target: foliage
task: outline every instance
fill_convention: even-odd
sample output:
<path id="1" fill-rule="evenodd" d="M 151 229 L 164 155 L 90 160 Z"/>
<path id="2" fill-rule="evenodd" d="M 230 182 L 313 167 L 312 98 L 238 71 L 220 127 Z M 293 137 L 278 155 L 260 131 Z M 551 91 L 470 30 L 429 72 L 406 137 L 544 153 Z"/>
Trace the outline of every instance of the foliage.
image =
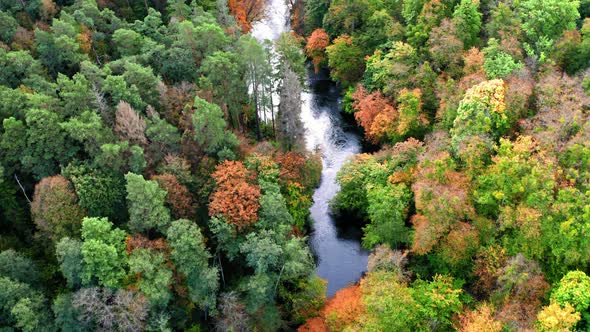
<path id="1" fill-rule="evenodd" d="M 185 219 L 181 219 L 173 222 L 167 231 L 167 239 L 172 250 L 170 254 L 172 260 L 175 264 L 177 270 L 185 276 L 185 281 L 188 287 L 190 301 L 203 308 L 209 308 L 213 310 L 215 307 L 215 295 L 219 286 L 218 281 L 218 271 L 215 267 L 210 267 L 208 262 L 210 255 L 205 246 L 203 237 L 198 227 L 190 221 Z"/>
<path id="2" fill-rule="evenodd" d="M 590 298 L 587 291 L 590 286 L 590 278 L 583 271 L 571 271 L 566 274 L 559 282 L 557 286 L 553 291 L 551 295 L 551 299 L 563 307 L 565 307 L 569 304 L 578 312 L 584 312 L 590 305 Z"/>
<path id="3" fill-rule="evenodd" d="M 121 285 L 122 280 L 125 276 L 128 257 L 125 250 L 125 239 L 126 235 L 124 231 L 117 228 L 113 229 L 112 224 L 105 218 L 84 218 L 82 225 L 82 237 L 83 241 L 81 247 L 84 265 L 82 276 L 82 284 L 87 285 L 99 284 L 104 286 L 115 288 Z"/>
<path id="4" fill-rule="evenodd" d="M 31 212 L 35 223 L 42 236 L 55 242 L 65 236 L 76 237 L 80 235 L 80 228 L 85 212 L 78 204 L 78 200 L 70 182 L 64 177 L 59 175 L 45 178 L 38 183 L 35 188 L 35 193 L 31 207 Z"/>
<path id="5" fill-rule="evenodd" d="M 306 48 L 305 46 L 306 53 L 312 60 L 316 74 L 319 70 L 320 66 L 324 61 L 326 57 L 325 52 L 330 43 L 330 39 L 328 35 L 324 29 L 318 28 L 312 32 L 307 41 Z"/>
<path id="6" fill-rule="evenodd" d="M 125 175 L 127 183 L 126 185 L 129 216 L 130 214 L 129 225 L 130 229 L 134 232 L 144 232 L 152 229 L 156 229 L 164 233 L 170 222 L 170 212 L 165 206 L 165 200 L 167 195 L 166 191 L 159 187 L 156 181 L 145 180 L 142 175 L 130 173 Z"/>
<path id="7" fill-rule="evenodd" d="M 256 222 L 258 218 L 257 213 L 260 205 L 258 201 L 260 194 L 260 188 L 248 182 L 248 172 L 241 162 L 226 161 L 216 167 L 216 171 L 212 175 L 217 184 L 215 191 L 211 195 L 211 201 L 209 205 L 209 214 L 212 216 L 222 216 L 228 223 L 235 224 L 240 229 L 244 228 Z"/>
<path id="8" fill-rule="evenodd" d="M 333 41 L 332 45 L 326 47 L 326 52 L 328 59 L 328 64 L 331 69 L 330 75 L 335 79 L 341 81 L 346 85 L 351 85 L 360 79 L 364 70 L 364 65 L 362 59 L 363 53 L 359 46 L 354 43 L 354 37 L 346 35 L 341 35 Z"/>
<path id="9" fill-rule="evenodd" d="M 538 313 L 537 318 L 538 321 L 537 326 L 539 331 L 566 331 L 573 330 L 575 326 L 581 318 L 580 313 L 575 311 L 574 307 L 567 302 L 563 307 L 559 304 L 553 301 L 551 304 L 543 308 L 543 310 Z"/>

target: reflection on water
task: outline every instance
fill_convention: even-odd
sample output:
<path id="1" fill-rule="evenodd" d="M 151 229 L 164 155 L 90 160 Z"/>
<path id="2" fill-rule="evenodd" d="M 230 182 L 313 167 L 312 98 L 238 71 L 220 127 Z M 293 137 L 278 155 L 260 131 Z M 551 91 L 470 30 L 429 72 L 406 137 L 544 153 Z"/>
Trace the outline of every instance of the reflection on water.
<path id="1" fill-rule="evenodd" d="M 301 117 L 306 129 L 306 144 L 310 151 L 321 150 L 323 166 L 321 182 L 313 195 L 314 203 L 310 210 L 314 222 L 313 231 L 310 237 L 310 245 L 317 259 L 316 273 L 328 282 L 327 296 L 331 296 L 338 290 L 359 280 L 366 268 L 368 253 L 360 247 L 361 230 L 345 220 L 337 224 L 329 211 L 329 202 L 335 196 L 339 188 L 335 181 L 337 173 L 346 161 L 361 150 L 359 138 L 354 132 L 345 130 L 346 125 L 343 121 L 339 111 L 340 90 L 328 77 L 327 73 L 323 72 L 316 75 L 312 70 L 308 70 L 308 91 L 302 94 L 303 105 Z M 266 39 L 276 40 L 282 32 L 290 30 L 287 22 L 288 10 L 284 0 L 268 0 L 266 18 L 254 25 L 251 34 L 261 42 Z"/>
<path id="2" fill-rule="evenodd" d="M 314 223 L 310 241 L 311 246 L 317 258 L 317 274 L 328 281 L 328 288 L 327 295 L 331 296 L 338 290 L 359 280 L 366 268 L 368 254 L 360 245 L 361 230 L 346 220 L 336 223 L 330 212 L 329 203 L 339 190 L 336 178 L 338 172 L 347 160 L 361 150 L 358 136 L 353 132 L 344 130 L 345 125 L 339 111 L 340 93 L 335 84 L 327 78 L 325 73 L 316 74 L 308 71 L 309 92 L 303 94 L 304 105 L 302 111 L 302 119 L 306 128 L 307 148 L 311 150 L 320 149 L 322 156 L 323 166 L 321 183 L 314 193 L 314 203 L 310 210 Z"/>

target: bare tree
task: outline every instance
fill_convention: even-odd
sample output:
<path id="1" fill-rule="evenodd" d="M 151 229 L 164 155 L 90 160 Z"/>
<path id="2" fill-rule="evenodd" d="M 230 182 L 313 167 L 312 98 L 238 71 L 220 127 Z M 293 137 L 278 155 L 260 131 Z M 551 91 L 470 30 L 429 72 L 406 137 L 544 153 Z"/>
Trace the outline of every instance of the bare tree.
<path id="1" fill-rule="evenodd" d="M 283 83 L 280 90 L 280 99 L 279 110 L 277 116 L 277 137 L 286 150 L 291 150 L 298 149 L 304 146 L 304 127 L 301 118 L 301 110 L 302 102 L 301 97 L 302 89 L 299 77 L 287 66 L 283 75 Z"/>
<path id="2" fill-rule="evenodd" d="M 130 141 L 129 142 L 146 146 L 148 142 L 145 135 L 146 123 L 144 119 L 127 103 L 123 101 L 120 101 L 117 107 L 114 130 L 121 139 Z"/>
<path id="3" fill-rule="evenodd" d="M 112 330 L 133 332 L 144 330 L 145 322 L 148 315 L 149 303 L 144 295 L 137 292 L 119 289 L 116 293 L 107 288 L 91 287 L 93 288 L 83 288 L 74 294 L 72 303 L 73 307 L 80 312 L 78 319 L 84 323 L 96 326 L 96 330 L 114 331 Z"/>
<path id="4" fill-rule="evenodd" d="M 223 332 L 227 331 L 242 332 L 250 331 L 250 323 L 245 309 L 245 305 L 239 301 L 238 295 L 234 292 L 221 294 L 219 301 L 219 311 L 220 313 L 219 318 L 216 322 L 216 331 Z"/>

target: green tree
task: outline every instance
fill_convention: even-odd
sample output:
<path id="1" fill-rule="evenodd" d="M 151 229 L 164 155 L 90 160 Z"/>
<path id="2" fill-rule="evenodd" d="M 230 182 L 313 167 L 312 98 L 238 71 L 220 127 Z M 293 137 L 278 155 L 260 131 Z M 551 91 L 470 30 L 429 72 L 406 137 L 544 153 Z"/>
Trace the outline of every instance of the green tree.
<path id="1" fill-rule="evenodd" d="M 535 48 L 539 55 L 543 56 L 542 52 L 550 50 L 542 44 L 550 44 L 558 38 L 563 31 L 575 29 L 576 25 L 576 20 L 580 18 L 578 10 L 580 3 L 578 0 L 525 0 L 517 2 L 515 12 L 522 22 L 522 28 L 531 47 Z"/>
<path id="2" fill-rule="evenodd" d="M 379 244 L 388 244 L 390 247 L 395 248 L 408 241 L 409 230 L 405 226 L 405 222 L 411 196 L 409 189 L 403 184 L 391 185 L 367 184 L 367 196 L 368 206 L 367 208 L 369 223 L 363 227 L 363 245 L 367 248 L 372 248 Z"/>
<path id="3" fill-rule="evenodd" d="M 0 11 L 0 31 L 2 31 L 0 34 L 0 41 L 1 41 L 9 45 L 12 41 L 17 28 L 19 26 L 15 18 L 9 14 L 3 11 Z"/>
<path id="4" fill-rule="evenodd" d="M 146 295 L 153 305 L 160 308 L 164 308 L 172 298 L 172 294 L 170 291 L 170 287 L 173 275 L 170 267 L 166 265 L 166 258 L 163 253 L 154 252 L 147 249 L 136 249 L 131 254 L 129 258 L 129 263 L 130 273 L 134 273 L 138 275 L 138 280 L 137 282 L 139 290 Z"/>
<path id="5" fill-rule="evenodd" d="M 504 78 L 512 73 L 512 72 L 523 68 L 523 64 L 520 62 L 515 60 L 512 56 L 501 50 L 497 40 L 491 37 L 488 41 L 488 46 L 483 49 L 484 55 L 484 71 L 489 79 L 493 79 Z"/>
<path id="6" fill-rule="evenodd" d="M 579 312 L 584 313 L 590 306 L 590 278 L 583 271 L 570 271 L 562 278 L 553 290 L 551 294 L 551 299 L 559 304 L 563 307 L 569 303 L 571 305 Z"/>
<path id="7" fill-rule="evenodd" d="M 460 297 L 462 290 L 455 287 L 452 277 L 437 275 L 434 276 L 432 281 L 428 282 L 421 280 L 417 280 L 413 285 L 414 292 L 413 296 L 420 308 L 418 312 L 422 319 L 430 328 L 430 330 L 445 330 L 451 328 L 453 323 L 452 318 L 461 311 L 462 305 Z"/>
<path id="8" fill-rule="evenodd" d="M 213 154 L 221 150 L 225 147 L 232 148 L 237 144 L 237 139 L 232 132 L 225 130 L 226 126 L 226 122 L 223 118 L 223 113 L 218 105 L 207 102 L 199 97 L 195 97 L 193 107 L 195 111 L 192 116 L 192 121 L 194 132 L 194 139 L 205 152 Z"/>
<path id="9" fill-rule="evenodd" d="M 355 45 L 354 38 L 347 35 L 342 35 L 335 39 L 332 45 L 328 46 L 326 50 L 328 57 L 328 64 L 332 70 L 331 75 L 334 79 L 339 81 L 346 86 L 351 85 L 360 80 L 363 74 L 364 70 L 363 52 L 358 45 Z"/>
<path id="10" fill-rule="evenodd" d="M 40 292 L 34 290 L 28 285 L 11 279 L 6 277 L 0 277 L 0 323 L 3 326 L 17 328 L 27 332 L 38 331 L 53 331 L 53 323 L 52 316 L 46 304 L 46 300 Z"/>
<path id="11" fill-rule="evenodd" d="M 84 268 L 83 265 L 82 246 L 81 241 L 67 237 L 63 237 L 56 245 L 56 255 L 62 275 L 66 278 L 67 284 L 69 288 L 79 288 L 82 282 L 82 276 Z"/>
<path id="12" fill-rule="evenodd" d="M 211 256 L 205 247 L 203 237 L 199 229 L 195 224 L 188 220 L 181 219 L 173 222 L 167 231 L 167 239 L 172 250 L 170 255 L 178 271 L 186 277 L 186 283 L 188 287 L 190 300 L 203 309 L 215 310 L 216 294 L 219 286 L 218 281 L 218 268 L 210 267 L 208 262 Z"/>
<path id="13" fill-rule="evenodd" d="M 121 286 L 122 279 L 126 276 L 126 270 L 128 258 L 125 249 L 125 244 L 126 232 L 117 228 L 113 229 L 112 223 L 105 218 L 84 218 L 82 225 L 82 237 L 83 241 L 81 249 L 84 265 L 82 277 L 82 281 L 84 285 L 91 285 L 96 284 L 114 288 Z"/>
<path id="14" fill-rule="evenodd" d="M 142 175 L 131 173 L 125 174 L 126 182 L 127 197 L 129 216 L 130 214 L 129 225 L 130 230 L 134 232 L 144 232 L 154 228 L 164 233 L 170 223 L 170 212 L 165 206 L 166 191 L 160 188 L 157 181 L 145 180 Z"/>
<path id="15" fill-rule="evenodd" d="M 12 249 L 1 251 L 0 256 L 0 275 L 22 283 L 28 284 L 38 288 L 40 280 L 39 271 L 36 264 L 31 259 Z"/>
<path id="16" fill-rule="evenodd" d="M 465 49 L 469 49 L 477 44 L 482 22 L 482 15 L 479 9 L 480 4 L 479 0 L 461 0 L 460 4 L 456 6 L 453 15 L 453 20 L 457 29 L 458 36 L 463 42 Z"/>

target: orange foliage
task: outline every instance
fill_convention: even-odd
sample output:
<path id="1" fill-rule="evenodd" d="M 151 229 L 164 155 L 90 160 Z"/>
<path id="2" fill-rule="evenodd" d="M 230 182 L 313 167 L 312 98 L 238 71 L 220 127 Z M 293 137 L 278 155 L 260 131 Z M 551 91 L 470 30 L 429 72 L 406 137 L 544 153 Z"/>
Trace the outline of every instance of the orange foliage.
<path id="1" fill-rule="evenodd" d="M 459 331 L 464 332 L 478 332 L 483 331 L 494 332 L 498 332 L 502 331 L 502 324 L 494 318 L 494 312 L 493 307 L 485 303 L 476 310 L 471 310 L 465 313 L 460 315 L 459 319 L 460 327 Z"/>
<path id="2" fill-rule="evenodd" d="M 305 157 L 302 153 L 292 151 L 288 151 L 290 152 L 283 153 L 277 156 L 276 160 L 278 165 L 280 166 L 280 171 L 279 176 L 282 181 L 289 182 L 294 182 L 301 183 L 303 179 L 302 178 L 305 173 L 306 162 Z"/>
<path id="3" fill-rule="evenodd" d="M 308 56 L 312 58 L 312 61 L 316 74 L 319 70 L 319 65 L 325 58 L 325 50 L 329 45 L 329 36 L 325 30 L 321 28 L 317 28 L 319 29 L 314 30 L 308 39 L 305 49 Z"/>
<path id="4" fill-rule="evenodd" d="M 83 53 L 88 54 L 90 53 L 92 46 L 92 31 L 89 29 L 84 25 L 81 25 L 81 30 L 77 37 L 78 42 Z"/>
<path id="5" fill-rule="evenodd" d="M 194 219 L 195 215 L 192 196 L 188 189 L 178 181 L 174 175 L 168 174 L 161 175 L 152 176 L 152 180 L 156 180 L 161 188 L 167 191 L 166 202 L 171 209 L 173 216 L 177 219 L 183 218 L 186 219 Z"/>
<path id="6" fill-rule="evenodd" d="M 215 171 L 212 176 L 216 180 L 217 186 L 215 190 L 210 197 L 209 212 L 210 216 L 220 216 L 224 217 L 226 221 L 237 226 L 239 230 L 242 229 L 256 222 L 258 219 L 257 213 L 260 206 L 258 199 L 261 195 L 260 188 L 248 182 L 249 177 L 249 173 L 241 162 L 231 161 L 226 161 L 217 166 Z"/>
<path id="7" fill-rule="evenodd" d="M 362 292 L 359 285 L 353 285 L 340 290 L 331 298 L 327 300 L 320 317 L 310 319 L 297 330 L 300 332 L 325 332 L 333 330 L 339 330 L 356 322 L 360 319 L 364 311 L 362 300 Z"/>
<path id="8" fill-rule="evenodd" d="M 164 239 L 160 238 L 154 240 L 150 240 L 146 237 L 140 234 L 135 234 L 134 236 L 128 235 L 126 239 L 126 250 L 128 254 L 131 254 L 134 250 L 139 249 L 147 249 L 151 250 L 168 255 L 169 250 L 168 243 Z"/>
<path id="9" fill-rule="evenodd" d="M 352 106 L 357 110 L 354 114 L 357 122 L 364 128 L 367 138 L 372 142 L 377 143 L 388 129 L 393 120 L 397 118 L 397 113 L 393 107 L 388 102 L 387 98 L 379 91 L 375 91 L 369 94 L 362 85 L 358 85 L 353 94 L 352 93 L 353 102 Z M 380 114 L 379 118 L 376 117 Z"/>
<path id="10" fill-rule="evenodd" d="M 235 18 L 243 33 L 248 33 L 251 29 L 253 23 L 263 18 L 264 14 L 265 6 L 265 0 L 229 0 L 228 5 L 230 12 Z"/>

